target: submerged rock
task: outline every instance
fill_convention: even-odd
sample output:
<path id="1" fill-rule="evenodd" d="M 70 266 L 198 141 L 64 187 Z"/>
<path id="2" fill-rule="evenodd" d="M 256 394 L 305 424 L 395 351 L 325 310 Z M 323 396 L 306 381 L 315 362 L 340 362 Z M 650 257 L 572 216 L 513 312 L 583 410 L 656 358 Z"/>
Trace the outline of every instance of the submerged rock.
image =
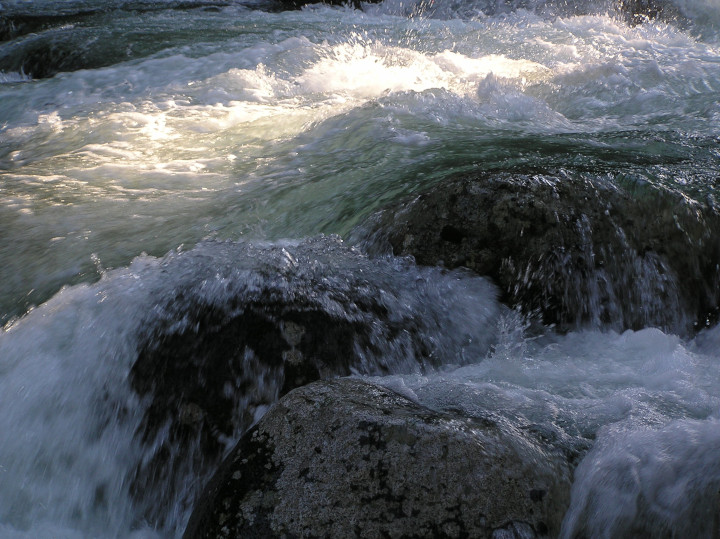
<path id="1" fill-rule="evenodd" d="M 126 2 L 114 7 L 85 7 L 81 10 L 69 3 L 68 7 L 53 6 L 45 10 L 33 10 L 32 6 L 24 11 L 0 13 L 0 42 L 9 41 L 0 50 L 0 71 L 23 73 L 35 79 L 49 78 L 63 72 L 72 72 L 85 69 L 97 69 L 151 54 L 169 46 L 168 36 L 156 33 L 148 34 L 141 28 L 123 29 L 126 19 L 142 13 L 151 13 L 163 10 L 210 10 L 228 6 L 227 2 L 210 0 L 170 1 L 161 3 L 139 0 Z M 115 19 L 115 28 L 108 27 L 108 19 Z"/>
<path id="2" fill-rule="evenodd" d="M 529 313 L 540 312 L 545 323 L 558 324 L 561 330 L 586 325 L 622 330 L 656 326 L 672 332 L 685 333 L 704 323 L 718 306 L 720 297 L 720 220 L 714 210 L 674 192 L 645 184 L 625 184 L 589 175 L 571 176 L 567 173 L 526 175 L 505 173 L 464 176 L 448 180 L 411 200 L 380 212 L 354 232 L 351 239 L 373 254 L 412 255 L 419 264 L 469 268 L 494 279 L 504 293 L 503 300 Z"/>
<path id="3" fill-rule="evenodd" d="M 487 281 L 465 274 L 418 268 L 407 261 L 373 261 L 334 238 L 321 237 L 298 243 L 259 245 L 211 242 L 185 253 L 169 255 L 166 261 L 168 275 L 184 275 L 169 298 L 159 299 L 155 326 L 144 339 L 129 377 L 133 387 L 146 401 L 146 411 L 138 434 L 146 454 L 132 478 L 134 492 L 145 518 L 159 526 L 180 495 L 189 502 L 196 492 L 184 484 L 190 476 L 201 483 L 231 443 L 264 413 L 265 409 L 287 391 L 315 380 L 356 372 L 365 373 L 412 372 L 440 362 L 460 362 L 465 355 L 475 359 L 486 353 L 494 337 L 494 324 L 498 310 L 494 289 Z M 463 311 L 463 320 L 455 321 L 452 315 Z M 157 494 L 162 492 L 163 502 L 158 503 Z"/>
<path id="4" fill-rule="evenodd" d="M 95 54 L 85 47 L 85 43 L 77 39 L 69 29 L 61 28 L 48 30 L 40 34 L 26 36 L 14 44 L 7 46 L 0 56 L 0 70 L 10 72 L 20 72 L 36 79 L 49 78 L 61 72 L 69 72 L 84 69 L 91 69 L 113 64 L 124 59 L 123 54 L 113 51 L 105 57 Z"/>
<path id="5" fill-rule="evenodd" d="M 30 33 L 41 32 L 47 29 L 80 22 L 83 18 L 94 15 L 100 10 L 88 10 L 67 14 L 63 13 L 53 14 L 32 14 L 28 13 L 8 14 L 0 14 L 0 42 L 7 41 Z"/>
<path id="6" fill-rule="evenodd" d="M 509 424 L 468 418 L 429 410 L 383 387 L 353 378 L 313 383 L 290 393 L 271 409 L 259 423 L 243 437 L 211 481 L 195 509 L 185 533 L 185 538 L 252 537 L 467 537 L 517 538 L 556 535 L 569 501 L 571 471 L 562 454 Z"/>

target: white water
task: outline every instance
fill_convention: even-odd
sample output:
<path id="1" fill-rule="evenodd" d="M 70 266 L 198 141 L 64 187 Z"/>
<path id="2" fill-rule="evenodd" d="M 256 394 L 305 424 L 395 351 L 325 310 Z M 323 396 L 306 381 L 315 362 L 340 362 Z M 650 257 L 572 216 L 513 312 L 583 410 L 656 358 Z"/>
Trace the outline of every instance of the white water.
<path id="1" fill-rule="evenodd" d="M 222 41 L 197 40 L 142 58 L 95 70 L 82 70 L 31 83 L 0 85 L 0 168 L 3 172 L 0 251 L 5 267 L 1 300 L 16 314 L 45 299 L 65 283 L 92 278 L 94 254 L 105 266 L 120 267 L 142 251 L 157 255 L 209 236 L 225 238 L 303 236 L 321 231 L 345 234 L 360 218 L 382 202 L 433 181 L 439 171 L 555 163 L 559 166 L 630 159 L 662 160 L 661 156 L 695 160 L 697 167 L 712 170 L 713 141 L 720 131 L 720 62 L 717 46 L 662 22 L 632 27 L 604 14 L 546 20 L 526 11 L 495 19 L 463 20 L 407 19 L 381 13 L 375 15 L 325 8 L 278 14 L 228 8 L 220 14 L 172 12 L 150 20 L 162 31 L 193 23 L 204 37 L 215 26 L 227 33 Z M 690 171 L 653 168 L 632 172 L 655 179 L 662 174 L 683 184 L 697 184 Z M 536 152 L 538 142 L 563 145 L 574 158 Z M 140 20 L 121 21 L 129 29 Z"/>
<path id="2" fill-rule="evenodd" d="M 0 321 L 9 323 L 0 336 L 0 537 L 149 537 L 182 533 L 182 528 L 157 532 L 138 519 L 128 494 L 127 471 L 142 456 L 133 436 L 143 409 L 125 382 L 142 335 L 182 279 L 212 280 L 212 265 L 190 264 L 177 274 L 164 274 L 158 256 L 208 238 L 239 240 L 302 238 L 322 232 L 345 234 L 368 213 L 402 194 L 414 193 L 452 171 L 497 170 L 547 166 L 596 169 L 683 191 L 691 199 L 714 201 L 720 154 L 720 6 L 713 0 L 672 0 L 682 19 L 630 26 L 603 2 L 577 3 L 573 8 L 542 1 L 517 3 L 436 1 L 420 4 L 389 0 L 364 12 L 315 6 L 296 12 L 268 13 L 236 5 L 213 11 L 160 11 L 67 25 L 57 35 L 82 36 L 78 46 L 93 50 L 101 42 L 126 56 L 109 66 L 67 72 L 32 82 L 23 72 L 0 72 Z M 489 357 L 458 344 L 444 348 L 447 364 L 477 363 L 435 375 L 394 377 L 382 381 L 431 406 L 472 410 L 487 406 L 558 432 L 570 444 L 596 440 L 578 469 L 564 532 L 621 535 L 637 520 L 683 535 L 703 535 L 713 517 L 712 493 L 720 481 L 717 446 L 720 405 L 720 339 L 717 327 L 688 342 L 651 328 L 621 335 L 593 330 L 529 340 L 515 320 L 495 332 L 501 343 Z M 456 295 L 483 299 L 440 317 L 441 333 L 466 334 L 492 303 L 473 279 L 459 284 L 436 277 Z M 3 1 L 0 10 L 77 10 L 95 3 L 18 1 Z M 413 310 L 439 298 L 440 293 L 414 297 Z"/>
<path id="3" fill-rule="evenodd" d="M 591 440 L 594 444 L 576 471 L 570 508 L 563 523 L 562 537 L 628 537 L 644 533 L 653 536 L 713 537 L 718 533 L 717 508 L 720 483 L 720 367 L 717 344 L 720 328 L 715 328 L 689 343 L 655 329 L 617 333 L 582 332 L 536 340 L 523 338 L 522 325 L 511 320 L 504 339 L 489 358 L 477 364 L 427 376 L 398 376 L 372 379 L 426 406 L 474 417 L 504 417 L 523 427 L 542 431 L 546 438 L 555 439 L 559 447 L 582 452 Z"/>

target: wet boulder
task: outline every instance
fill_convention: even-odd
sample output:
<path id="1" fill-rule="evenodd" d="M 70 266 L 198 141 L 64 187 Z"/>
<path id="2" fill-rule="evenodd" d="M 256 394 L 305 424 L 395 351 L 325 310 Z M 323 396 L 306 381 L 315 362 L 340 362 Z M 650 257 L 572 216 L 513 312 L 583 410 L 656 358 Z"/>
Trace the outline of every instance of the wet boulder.
<path id="1" fill-rule="evenodd" d="M 655 19 L 663 19 L 667 20 L 679 17 L 678 9 L 668 0 L 619 0 L 616 5 L 618 11 L 630 24 L 638 24 Z"/>
<path id="2" fill-rule="evenodd" d="M 292 10 L 293 9 L 299 9 L 306 5 L 315 4 L 322 4 L 340 6 L 349 6 L 358 9 L 362 9 L 362 3 L 380 3 L 381 0 L 278 0 L 277 5 L 284 9 Z"/>
<path id="3" fill-rule="evenodd" d="M 199 486 L 231 444 L 283 394 L 312 381 L 355 372 L 373 374 L 420 371 L 430 365 L 484 356 L 492 342 L 498 309 L 494 288 L 485 280 L 470 275 L 415 266 L 406 260 L 377 262 L 344 245 L 339 238 L 321 237 L 295 243 L 257 245 L 227 242 L 208 242 L 188 252 L 172 253 L 163 261 L 169 275 L 180 276 L 169 297 L 157 298 L 153 324 L 142 339 L 129 379 L 134 390 L 145 402 L 145 411 L 137 434 L 144 454 L 132 478 L 132 488 L 144 518 L 162 528 L 164 515 L 176 515 L 196 493 L 185 485 L 190 477 Z M 450 314 L 465 311 L 464 320 L 456 322 Z"/>
<path id="4" fill-rule="evenodd" d="M 529 313 L 539 313 L 546 324 L 555 324 L 564 330 L 581 326 L 604 327 L 619 330 L 656 326 L 668 331 L 684 334 L 701 327 L 715 314 L 720 298 L 720 219 L 713 209 L 678 192 L 616 178 L 562 172 L 529 175 L 505 173 L 466 175 L 450 179 L 413 198 L 380 211 L 357 229 L 350 238 L 371 254 L 412 255 L 419 264 L 469 268 L 492 279 L 500 286 L 504 301 Z"/>
<path id="5" fill-rule="evenodd" d="M 195 508 L 185 533 L 185 538 L 258 537 L 459 537 L 530 538 L 557 534 L 569 500 L 571 472 L 563 454 L 514 427 L 511 423 L 467 418 L 450 413 L 432 411 L 384 387 L 356 379 L 339 379 L 314 383 L 289 393 L 238 443 L 209 484 Z"/>

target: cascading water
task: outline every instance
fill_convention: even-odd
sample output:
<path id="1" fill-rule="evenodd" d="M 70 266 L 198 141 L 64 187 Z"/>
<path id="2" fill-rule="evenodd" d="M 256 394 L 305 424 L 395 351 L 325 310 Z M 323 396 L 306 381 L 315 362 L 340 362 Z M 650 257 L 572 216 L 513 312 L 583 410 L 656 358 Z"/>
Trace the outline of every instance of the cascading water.
<path id="1" fill-rule="evenodd" d="M 155 413 L 136 361 L 160 350 L 161 357 L 211 344 L 240 313 L 288 324 L 321 312 L 363 334 L 350 349 L 355 359 L 335 374 L 367 375 L 429 407 L 520 418 L 559 438 L 579 459 L 563 536 L 628 536 L 648 530 L 655 535 L 708 536 L 718 533 L 720 381 L 720 338 L 712 314 L 697 324 L 698 333 L 676 335 L 653 328 L 616 332 L 598 322 L 562 335 L 497 303 L 498 291 L 480 275 L 417 266 L 399 257 L 374 260 L 325 234 L 345 236 L 379 207 L 417 194 L 455 174 L 532 174 L 549 170 L 668 191 L 692 208 L 716 212 L 720 141 L 720 7 L 714 0 L 588 1 L 389 0 L 357 9 L 313 5 L 291 12 L 263 2 L 1 1 L 0 8 L 0 267 L 0 499 L 0 537 L 180 537 L 192 504 L 220 455 L 203 460 L 202 435 L 178 440 L 170 419 Z M 248 370 L 222 394 L 232 408 L 226 429 L 212 431 L 220 454 L 282 393 L 284 378 L 248 346 L 235 359 Z M 172 394 L 181 422 L 194 422 L 193 405 Z M 172 462 L 173 477 L 157 475 L 157 461 Z M 656 284 L 687 276 L 647 275 Z M 664 269 L 657 264 L 639 268 L 633 276 Z"/>
<path id="2" fill-rule="evenodd" d="M 238 350 L 217 343 L 227 338 L 220 321 L 240 319 L 239 327 L 261 318 L 254 326 L 269 334 L 272 320 L 325 313 L 325 329 L 345 324 L 359 339 L 347 343 L 349 330 L 340 333 L 335 353 L 344 353 L 347 368 L 329 362 L 326 374 L 414 372 L 451 359 L 459 363 L 484 354 L 492 341 L 493 324 L 499 313 L 494 287 L 482 278 L 417 267 L 405 261 L 376 262 L 344 247 L 338 239 L 319 238 L 301 243 L 257 246 L 225 242 L 204 243 L 190 251 L 170 254 L 161 259 L 145 256 L 135 259 L 129 267 L 106 273 L 97 284 L 69 287 L 4 330 L 0 347 L 3 364 L 1 392 L 3 409 L 13 411 L 2 416 L 3 432 L 14 433 L 0 442 L 3 470 L 1 533 L 31 537 L 62 534 L 124 536 L 137 527 L 141 537 L 155 527 L 170 535 L 181 532 L 189 507 L 221 454 L 280 395 L 284 375 L 260 339 L 245 338 L 246 346 Z M 209 407 L 219 402 L 227 408 L 227 426 L 215 423 L 196 434 L 179 433 L 169 425 L 179 416 L 181 425 L 203 396 L 183 397 L 192 391 L 182 370 L 194 357 L 186 340 L 172 346 L 172 339 L 190 334 L 199 343 L 197 355 L 206 354 L 209 366 L 193 372 L 193 376 L 219 380 L 216 392 L 207 394 Z M 154 404 L 142 397 L 156 387 L 159 396 Z M 214 322 L 204 325 L 201 318 L 209 313 Z M 325 335 L 321 346 L 329 348 L 330 338 Z M 451 324 L 452 317 L 461 314 L 463 319 Z M 234 371 L 223 366 L 238 361 Z M 238 332 L 238 323 L 228 331 Z"/>

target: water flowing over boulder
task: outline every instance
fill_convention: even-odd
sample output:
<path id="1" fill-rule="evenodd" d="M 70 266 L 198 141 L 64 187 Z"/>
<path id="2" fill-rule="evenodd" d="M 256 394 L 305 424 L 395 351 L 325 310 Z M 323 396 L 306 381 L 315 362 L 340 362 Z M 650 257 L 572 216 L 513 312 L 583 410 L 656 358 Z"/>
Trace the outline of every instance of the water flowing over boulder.
<path id="1" fill-rule="evenodd" d="M 257 245 L 211 242 L 184 253 L 168 255 L 164 269 L 177 280 L 168 298 L 159 301 L 154 324 L 140 346 L 137 360 L 129 376 L 133 388 L 148 403 L 139 433 L 145 455 L 133 476 L 133 490 L 146 519 L 162 527 L 164 515 L 176 515 L 175 505 L 187 506 L 196 492 L 184 484 L 192 477 L 200 487 L 223 453 L 277 399 L 291 389 L 321 378 L 358 373 L 416 372 L 429 365 L 483 357 L 492 342 L 497 306 L 494 288 L 487 281 L 467 274 L 416 267 L 407 260 L 375 261 L 344 245 L 339 238 L 322 237 L 295 243 Z M 452 318 L 459 312 L 465 314 L 459 322 Z"/>
<path id="2" fill-rule="evenodd" d="M 586 325 L 623 330 L 654 326 L 682 334 L 704 326 L 718 308 L 720 296 L 720 219 L 713 209 L 682 194 L 643 183 L 622 182 L 614 178 L 563 173 L 526 175 L 509 173 L 468 175 L 447 180 L 417 197 L 379 212 L 350 236 L 371 254 L 412 255 L 419 264 L 469 268 L 494 279 L 504 293 L 503 300 L 530 313 L 539 312 L 545 322 L 566 329 Z"/>
<path id="3" fill-rule="evenodd" d="M 215 475 L 196 507 L 185 534 L 185 538 L 256 537 L 464 537 L 527 538 L 557 534 L 569 497 L 571 470 L 560 452 L 507 423 L 465 418 L 448 413 L 429 410 L 388 389 L 361 380 L 343 379 L 313 383 L 288 394 L 242 439 Z"/>

